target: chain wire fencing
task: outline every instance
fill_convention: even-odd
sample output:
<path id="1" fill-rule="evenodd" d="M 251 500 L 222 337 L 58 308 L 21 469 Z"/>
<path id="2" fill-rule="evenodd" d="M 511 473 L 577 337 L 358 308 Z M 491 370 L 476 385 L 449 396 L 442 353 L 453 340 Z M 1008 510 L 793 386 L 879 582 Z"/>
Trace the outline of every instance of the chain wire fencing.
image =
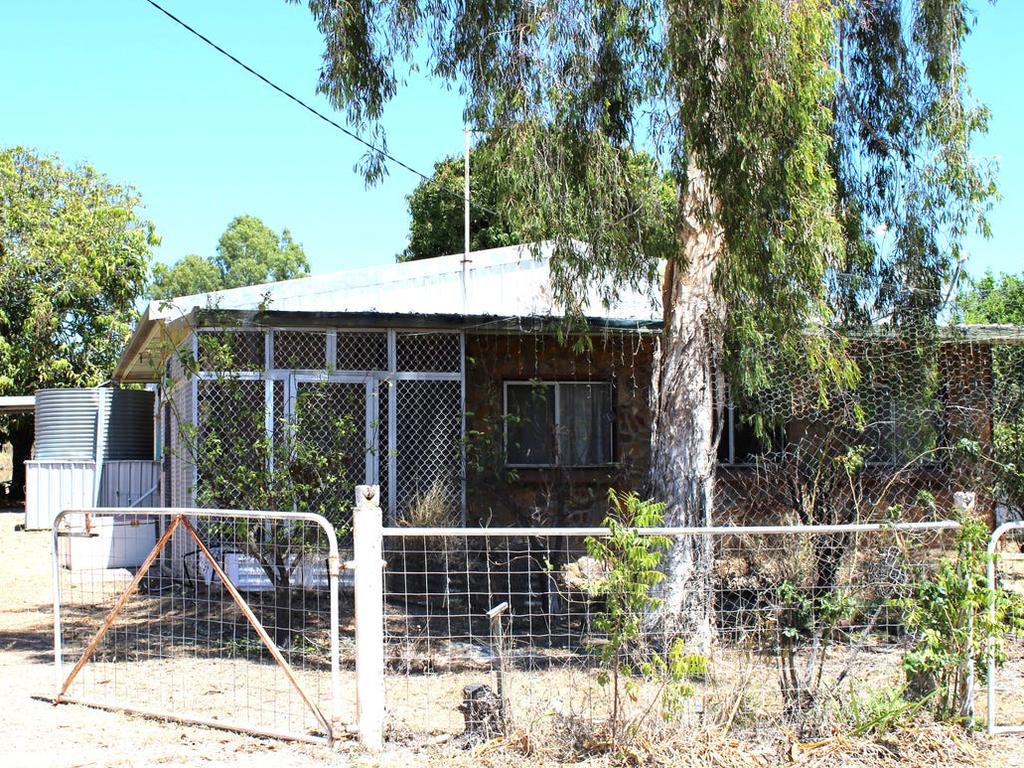
<path id="1" fill-rule="evenodd" d="M 163 387 L 167 409 L 168 494 L 176 505 L 228 508 L 293 508 L 323 515 L 344 527 L 355 484 L 380 485 L 382 504 L 391 519 L 406 516 L 410 507 L 426 497 L 440 500 L 459 517 L 462 509 L 463 361 L 462 334 L 447 332 L 198 328 L 171 360 Z"/>
<path id="2" fill-rule="evenodd" d="M 99 509 L 61 513 L 54 525 L 55 653 L 58 699 L 296 739 L 329 742 L 354 718 L 354 694 L 341 686 L 338 627 L 338 549 L 333 527 L 324 518 L 307 514 L 205 510 L 150 510 Z M 175 536 L 180 546 L 169 546 Z"/>
<path id="3" fill-rule="evenodd" d="M 178 412 L 174 428 L 176 503 L 206 507 L 295 509 L 325 516 L 349 549 L 350 502 L 355 484 L 378 484 L 387 521 L 385 583 L 389 706 L 394 734 L 461 730 L 463 688 L 502 670 L 502 696 L 519 724 L 592 723 L 607 713 L 607 686 L 600 683 L 603 569 L 586 544 L 607 534 L 557 525 L 600 523 L 607 488 L 632 489 L 649 496 L 650 399 L 655 336 L 623 331 L 596 333 L 583 345 L 548 334 L 277 329 L 204 329 L 193 334 L 195 366 L 174 365 L 167 400 Z M 691 722 L 724 722 L 757 735 L 781 723 L 812 732 L 828 723 L 858 718 L 860 690 L 895 691 L 903 673 L 898 661 L 911 639 L 898 603 L 949 549 L 949 534 L 938 522 L 951 515 L 957 490 L 975 493 L 974 512 L 995 524 L 1021 517 L 1024 500 L 1024 346 L 993 331 L 953 330 L 930 335 L 880 332 L 843 338 L 856 376 L 826 397 L 781 354 L 765 363 L 768 383 L 748 393 L 733 392 L 721 371 L 714 384 L 716 466 L 708 518 L 720 528 L 670 534 L 676 546 L 704 541 L 709 563 L 704 582 L 702 641 L 685 650 L 678 707 Z M 605 395 L 513 431 L 501 387 L 507 382 L 600 384 Z M 543 445 L 584 444 L 610 433 L 610 463 L 587 467 L 567 463 L 559 448 L 539 466 L 508 466 L 509 436 L 529 428 L 554 430 Z M 663 628 L 644 624 L 631 665 L 633 679 L 672 648 Z M 630 717 L 655 717 L 664 704 L 643 679 L 623 707 L 650 707 Z M 175 535 L 174 575 L 180 579 L 188 541 Z M 473 523 L 517 528 L 462 529 L 468 506 Z M 539 406 L 516 417 L 555 413 Z M 898 529 L 905 521 L 920 521 L 925 527 Z"/>
<path id="4" fill-rule="evenodd" d="M 808 528 L 656 529 L 640 531 L 643 536 L 667 535 L 673 546 L 698 537 L 708 543 L 713 554 L 706 613 L 690 629 L 642 620 L 635 635 L 616 649 L 622 660 L 618 717 L 627 723 L 658 722 L 671 713 L 674 727 L 720 725 L 754 739 L 785 725 L 809 739 L 841 721 L 851 723 L 872 692 L 901 691 L 906 677 L 900 662 L 913 639 L 904 626 L 900 603 L 947 551 L 958 524 L 940 522 L 902 526 L 860 525 Z M 467 725 L 460 708 L 470 685 L 501 686 L 507 721 L 541 742 L 600 732 L 595 727 L 609 720 L 615 692 L 601 653 L 610 641 L 607 591 L 614 576 L 592 553 L 591 541 L 610 537 L 606 529 L 431 529 L 385 528 L 385 610 L 388 715 L 394 738 L 426 739 L 440 731 L 455 734 Z M 674 647 L 678 637 L 690 637 L 684 648 Z"/>
<path id="5" fill-rule="evenodd" d="M 989 650 L 987 700 L 986 699 L 988 733 L 1024 733 L 1024 633 L 1017 631 L 1006 636 L 1000 646 Z M 1005 590 L 1019 599 L 1024 598 L 1024 522 L 1017 521 L 1003 524 L 993 532 L 989 548 L 988 577 L 988 588 Z"/>

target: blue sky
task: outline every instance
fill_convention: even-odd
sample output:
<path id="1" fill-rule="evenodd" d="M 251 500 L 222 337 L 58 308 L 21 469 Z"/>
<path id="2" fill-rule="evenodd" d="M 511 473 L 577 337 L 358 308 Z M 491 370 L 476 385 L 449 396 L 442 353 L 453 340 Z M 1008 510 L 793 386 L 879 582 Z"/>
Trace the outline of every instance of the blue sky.
<path id="1" fill-rule="evenodd" d="M 0 112 L 0 145 L 20 144 L 62 156 L 68 163 L 89 162 L 115 180 L 135 185 L 162 240 L 156 258 L 171 263 L 187 253 L 210 254 L 230 218 L 242 213 L 256 214 L 276 230 L 288 226 L 309 255 L 314 273 L 389 262 L 404 246 L 409 222 L 405 200 L 418 178 L 397 167 L 383 183 L 368 189 L 353 168 L 362 153 L 359 145 L 269 89 L 139 0 L 0 0 L 0 72 L 4 73 Z M 1019 81 L 1024 75 L 1024 48 L 1018 41 L 1024 26 L 1024 3 L 1005 0 L 995 6 L 977 2 L 978 23 L 966 54 L 974 93 L 993 110 L 990 134 L 977 143 L 976 152 L 999 160 L 1002 199 L 991 217 L 994 234 L 990 241 L 972 237 L 968 244 L 970 272 L 996 271 L 1019 272 L 1024 268 L 1020 245 L 1024 232 L 1024 153 L 1019 128 L 1024 122 Z M 331 107 L 314 93 L 323 43 L 306 8 L 276 0 L 161 0 L 166 7 L 273 80 L 327 111 Z M 462 148 L 461 98 L 432 82 L 413 79 L 388 109 L 385 121 L 392 153 L 427 173 L 435 161 Z"/>

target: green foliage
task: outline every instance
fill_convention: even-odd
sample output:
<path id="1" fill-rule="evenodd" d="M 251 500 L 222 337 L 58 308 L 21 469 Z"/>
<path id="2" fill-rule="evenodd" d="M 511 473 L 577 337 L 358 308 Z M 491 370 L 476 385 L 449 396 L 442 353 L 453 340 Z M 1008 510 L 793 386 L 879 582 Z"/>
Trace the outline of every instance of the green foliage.
<path id="1" fill-rule="evenodd" d="M 398 261 L 409 261 L 462 252 L 464 246 L 463 219 L 464 168 L 462 156 L 453 156 L 436 163 L 430 178 L 420 182 L 407 198 L 410 216 L 409 244 L 398 257 Z M 499 190 L 499 164 L 492 145 L 485 141 L 472 149 L 470 157 L 472 200 L 470 211 L 471 250 L 479 250 L 522 243 L 525 239 L 499 214 L 502 206 Z"/>
<path id="2" fill-rule="evenodd" d="M 108 376 L 134 319 L 134 302 L 143 289 L 151 247 L 157 242 L 151 224 L 138 216 L 139 198 L 131 188 L 115 185 L 90 166 L 67 168 L 55 157 L 42 156 L 18 147 L 0 151 L 0 282 L 4 297 L 0 315 L 0 394 L 26 394 L 41 386 L 93 386 Z"/>
<path id="3" fill-rule="evenodd" d="M 0 291 L 4 297 L 0 309 L 0 395 L 30 394 L 40 387 L 92 386 L 108 378 L 135 317 L 135 301 L 143 291 L 151 248 L 158 242 L 151 224 L 139 216 L 139 196 L 129 187 L 114 184 L 91 166 L 67 167 L 57 157 L 40 155 L 28 149 L 17 147 L 0 150 Z M 0 443 L 23 422 L 0 419 Z"/>
<path id="4" fill-rule="evenodd" d="M 1024 275 L 1001 274 L 997 279 L 990 271 L 977 281 L 973 282 L 959 298 L 959 309 L 965 322 L 980 324 L 1007 324 L 1024 325 Z"/>
<path id="5" fill-rule="evenodd" d="M 900 602 L 905 612 L 905 625 L 914 637 L 914 644 L 904 657 L 903 665 L 912 686 L 918 693 L 934 695 L 934 712 L 939 719 L 955 719 L 970 715 L 972 690 L 967 682 L 972 675 L 979 681 L 986 680 L 989 651 L 998 664 L 1005 659 L 1003 640 L 1006 634 L 1024 629 L 1024 611 L 1019 598 L 1000 588 L 990 589 L 987 583 L 989 529 L 985 522 L 967 512 L 960 519 L 961 527 L 956 538 L 956 556 L 942 559 L 933 575 L 915 584 L 912 596 Z"/>
<path id="6" fill-rule="evenodd" d="M 605 280 L 608 297 L 620 286 L 654 274 L 658 258 L 672 258 L 685 270 L 707 232 L 719 234 L 712 299 L 726 307 L 723 364 L 737 390 L 757 391 L 784 370 L 802 370 L 819 381 L 823 397 L 830 385 L 849 385 L 851 373 L 842 343 L 829 335 L 803 333 L 808 323 L 860 324 L 883 315 L 899 326 L 935 323 L 965 235 L 973 228 L 988 233 L 985 215 L 996 194 L 989 167 L 970 156 L 971 138 L 986 129 L 987 110 L 972 105 L 961 50 L 973 22 L 968 0 L 837 2 L 830 0 L 629 0 L 625 2 L 424 2 L 333 3 L 305 0 L 326 44 L 318 90 L 384 147 L 380 119 L 410 72 L 422 70 L 464 90 L 467 121 L 486 130 L 501 160 L 501 212 L 512 232 L 529 241 L 554 234 L 561 241 L 552 263 L 555 294 L 571 316 L 581 309 L 581 298 Z M 670 169 L 674 193 L 669 207 L 658 192 L 638 186 L 626 168 L 639 148 L 651 152 L 658 170 Z M 371 151 L 363 170 L 371 182 L 384 176 L 384 158 Z M 570 236 L 584 240 L 590 250 L 572 248 Z"/>
<path id="7" fill-rule="evenodd" d="M 1024 347 L 1004 345 L 992 347 L 993 402 L 993 419 L 992 452 L 997 478 L 996 497 L 1019 509 L 1024 509 Z M 963 320 L 968 323 L 1024 325 L 1024 277 L 1004 274 L 997 279 L 989 272 L 958 299 Z"/>
<path id="8" fill-rule="evenodd" d="M 309 274 L 309 264 L 302 247 L 295 242 L 287 228 L 278 235 L 255 216 L 241 215 L 232 220 L 219 240 L 215 257 L 206 257 L 190 254 L 172 266 L 157 263 L 154 267 L 150 294 L 153 299 L 167 299 L 225 289 L 288 279 Z"/>
<path id="9" fill-rule="evenodd" d="M 353 419 L 354 408 L 326 383 L 305 383 L 298 391 L 290 421 L 281 416 L 268 431 L 265 419 L 265 381 L 239 377 L 235 346 L 232 334 L 204 334 L 200 360 L 181 350 L 177 357 L 188 374 L 208 373 L 199 384 L 198 424 L 191 424 L 179 414 L 180 438 L 177 449 L 196 469 L 195 499 L 198 507 L 318 513 L 332 523 L 339 537 L 349 533 L 351 506 L 356 479 L 349 477 L 348 468 L 365 462 L 365 427 Z M 232 547 L 255 558 L 276 588 L 279 608 L 285 610 L 291 601 L 291 578 L 312 545 L 315 554 L 323 554 L 317 527 L 237 517 L 207 524 L 206 532 L 214 534 L 221 546 Z"/>
<path id="10" fill-rule="evenodd" d="M 602 669 L 598 678 L 601 685 L 612 685 L 612 705 L 611 726 L 614 737 L 620 724 L 620 688 L 633 702 L 639 698 L 642 681 L 656 681 L 662 686 L 659 693 L 662 717 L 671 718 L 694 691 L 687 681 L 707 675 L 707 657 L 687 653 L 683 640 L 676 637 L 664 653 L 645 646 L 642 639 L 644 620 L 659 604 L 659 599 L 652 594 L 652 588 L 665 577 L 659 567 L 663 553 L 671 543 L 668 537 L 641 533 L 638 529 L 662 525 L 665 505 L 651 500 L 643 500 L 634 492 L 622 494 L 610 489 L 609 494 L 610 510 L 604 522 L 609 534 L 604 537 L 589 537 L 586 542 L 588 554 L 605 566 L 606 574 L 594 591 L 604 602 L 594 621 L 595 629 L 604 635 L 605 641 L 597 647 Z"/>
<path id="11" fill-rule="evenodd" d="M 810 588 L 802 587 L 788 581 L 783 582 L 776 588 L 775 603 L 776 607 L 775 616 L 779 647 L 778 657 L 780 688 L 786 714 L 800 718 L 818 711 L 826 659 L 837 637 L 840 624 L 854 615 L 858 605 L 849 590 L 835 586 L 833 574 L 827 582 Z M 815 552 L 818 565 L 815 580 L 821 582 L 823 565 L 831 575 L 837 570 L 838 560 L 845 552 L 845 547 L 837 547 L 835 552 L 828 552 L 829 563 L 823 564 L 822 552 Z"/>
<path id="12" fill-rule="evenodd" d="M 908 701 L 903 689 L 888 687 L 860 692 L 852 680 L 849 689 L 847 713 L 850 724 L 850 736 L 858 736 L 870 734 L 882 738 L 889 732 L 910 721 L 917 712 L 930 701 L 931 697 L 927 696 L 921 699 Z"/>

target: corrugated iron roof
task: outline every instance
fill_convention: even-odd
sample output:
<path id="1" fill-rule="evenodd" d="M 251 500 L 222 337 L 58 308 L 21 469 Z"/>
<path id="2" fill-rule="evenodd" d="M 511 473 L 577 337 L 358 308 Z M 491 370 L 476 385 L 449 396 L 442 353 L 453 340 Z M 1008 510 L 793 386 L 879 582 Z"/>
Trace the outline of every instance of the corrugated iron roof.
<path id="1" fill-rule="evenodd" d="M 376 326 L 471 327 L 502 319 L 552 320 L 564 316 L 551 291 L 550 260 L 554 247 L 551 241 L 470 252 L 466 266 L 465 291 L 463 287 L 463 254 L 459 254 L 301 278 L 152 302 L 144 311 L 113 375 L 117 381 L 155 381 L 167 353 L 165 340 L 182 334 L 182 327 L 218 310 L 246 319 L 259 313 L 294 324 L 335 325 L 363 322 Z M 597 325 L 639 328 L 657 326 L 661 321 L 660 294 L 653 283 L 644 290 L 621 289 L 612 305 L 604 303 L 602 286 L 594 284 L 582 305 L 583 315 Z"/>
<path id="2" fill-rule="evenodd" d="M 26 413 L 33 412 L 35 408 L 35 397 L 31 395 L 27 396 L 4 396 L 0 397 L 0 413 Z"/>
<path id="3" fill-rule="evenodd" d="M 524 245 L 470 252 L 463 299 L 462 254 L 346 271 L 177 298 L 152 310 L 153 318 L 173 318 L 212 307 L 223 310 L 368 314 L 420 316 L 511 317 L 553 318 L 563 315 L 551 292 L 549 261 L 553 247 L 551 243 Z M 658 292 L 651 287 L 648 291 L 623 290 L 614 305 L 604 306 L 599 285 L 594 285 L 583 305 L 585 316 L 620 323 L 648 323 L 661 321 Z"/>

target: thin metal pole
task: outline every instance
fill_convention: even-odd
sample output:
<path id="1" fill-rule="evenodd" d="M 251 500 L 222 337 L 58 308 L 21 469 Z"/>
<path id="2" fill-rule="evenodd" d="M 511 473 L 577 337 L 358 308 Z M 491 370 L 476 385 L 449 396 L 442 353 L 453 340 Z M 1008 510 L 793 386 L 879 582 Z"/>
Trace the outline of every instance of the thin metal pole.
<path id="1" fill-rule="evenodd" d="M 339 626 L 339 604 L 340 574 L 341 564 L 339 555 L 335 553 L 328 556 L 328 585 L 330 592 L 329 602 L 330 622 L 331 687 L 332 691 L 332 722 L 340 722 L 342 705 L 341 698 L 340 653 Z"/>
<path id="2" fill-rule="evenodd" d="M 307 735 L 302 735 L 251 726 L 231 720 L 182 715 L 158 708 L 117 705 L 82 698 L 54 698 L 38 697 L 42 700 L 58 704 L 73 704 L 112 712 L 136 714 L 161 720 L 186 724 L 194 724 L 246 734 L 321 745 L 330 743 L 330 738 Z"/>
<path id="3" fill-rule="evenodd" d="M 467 313 L 467 273 L 470 249 L 470 130 L 467 125 L 465 129 L 464 160 L 464 251 L 461 268 L 462 305 L 463 313 Z"/>
<path id="4" fill-rule="evenodd" d="M 860 533 L 889 531 L 900 532 L 956 530 L 961 526 L 957 521 L 936 521 L 887 524 L 862 523 L 858 524 L 770 526 L 657 527 L 630 529 L 641 535 L 676 536 L 765 535 L 808 535 L 832 533 Z M 469 528 L 431 527 L 385 527 L 382 532 L 385 537 L 461 537 L 474 538 L 531 536 L 536 537 L 564 537 L 608 536 L 609 530 L 603 527 L 548 527 L 540 528 L 518 527 L 473 527 Z"/>
<path id="5" fill-rule="evenodd" d="M 63 680 L 63 656 L 62 637 L 61 592 L 58 531 L 67 512 L 60 512 L 54 520 L 52 527 L 51 553 L 54 630 L 55 690 L 59 691 Z"/>

